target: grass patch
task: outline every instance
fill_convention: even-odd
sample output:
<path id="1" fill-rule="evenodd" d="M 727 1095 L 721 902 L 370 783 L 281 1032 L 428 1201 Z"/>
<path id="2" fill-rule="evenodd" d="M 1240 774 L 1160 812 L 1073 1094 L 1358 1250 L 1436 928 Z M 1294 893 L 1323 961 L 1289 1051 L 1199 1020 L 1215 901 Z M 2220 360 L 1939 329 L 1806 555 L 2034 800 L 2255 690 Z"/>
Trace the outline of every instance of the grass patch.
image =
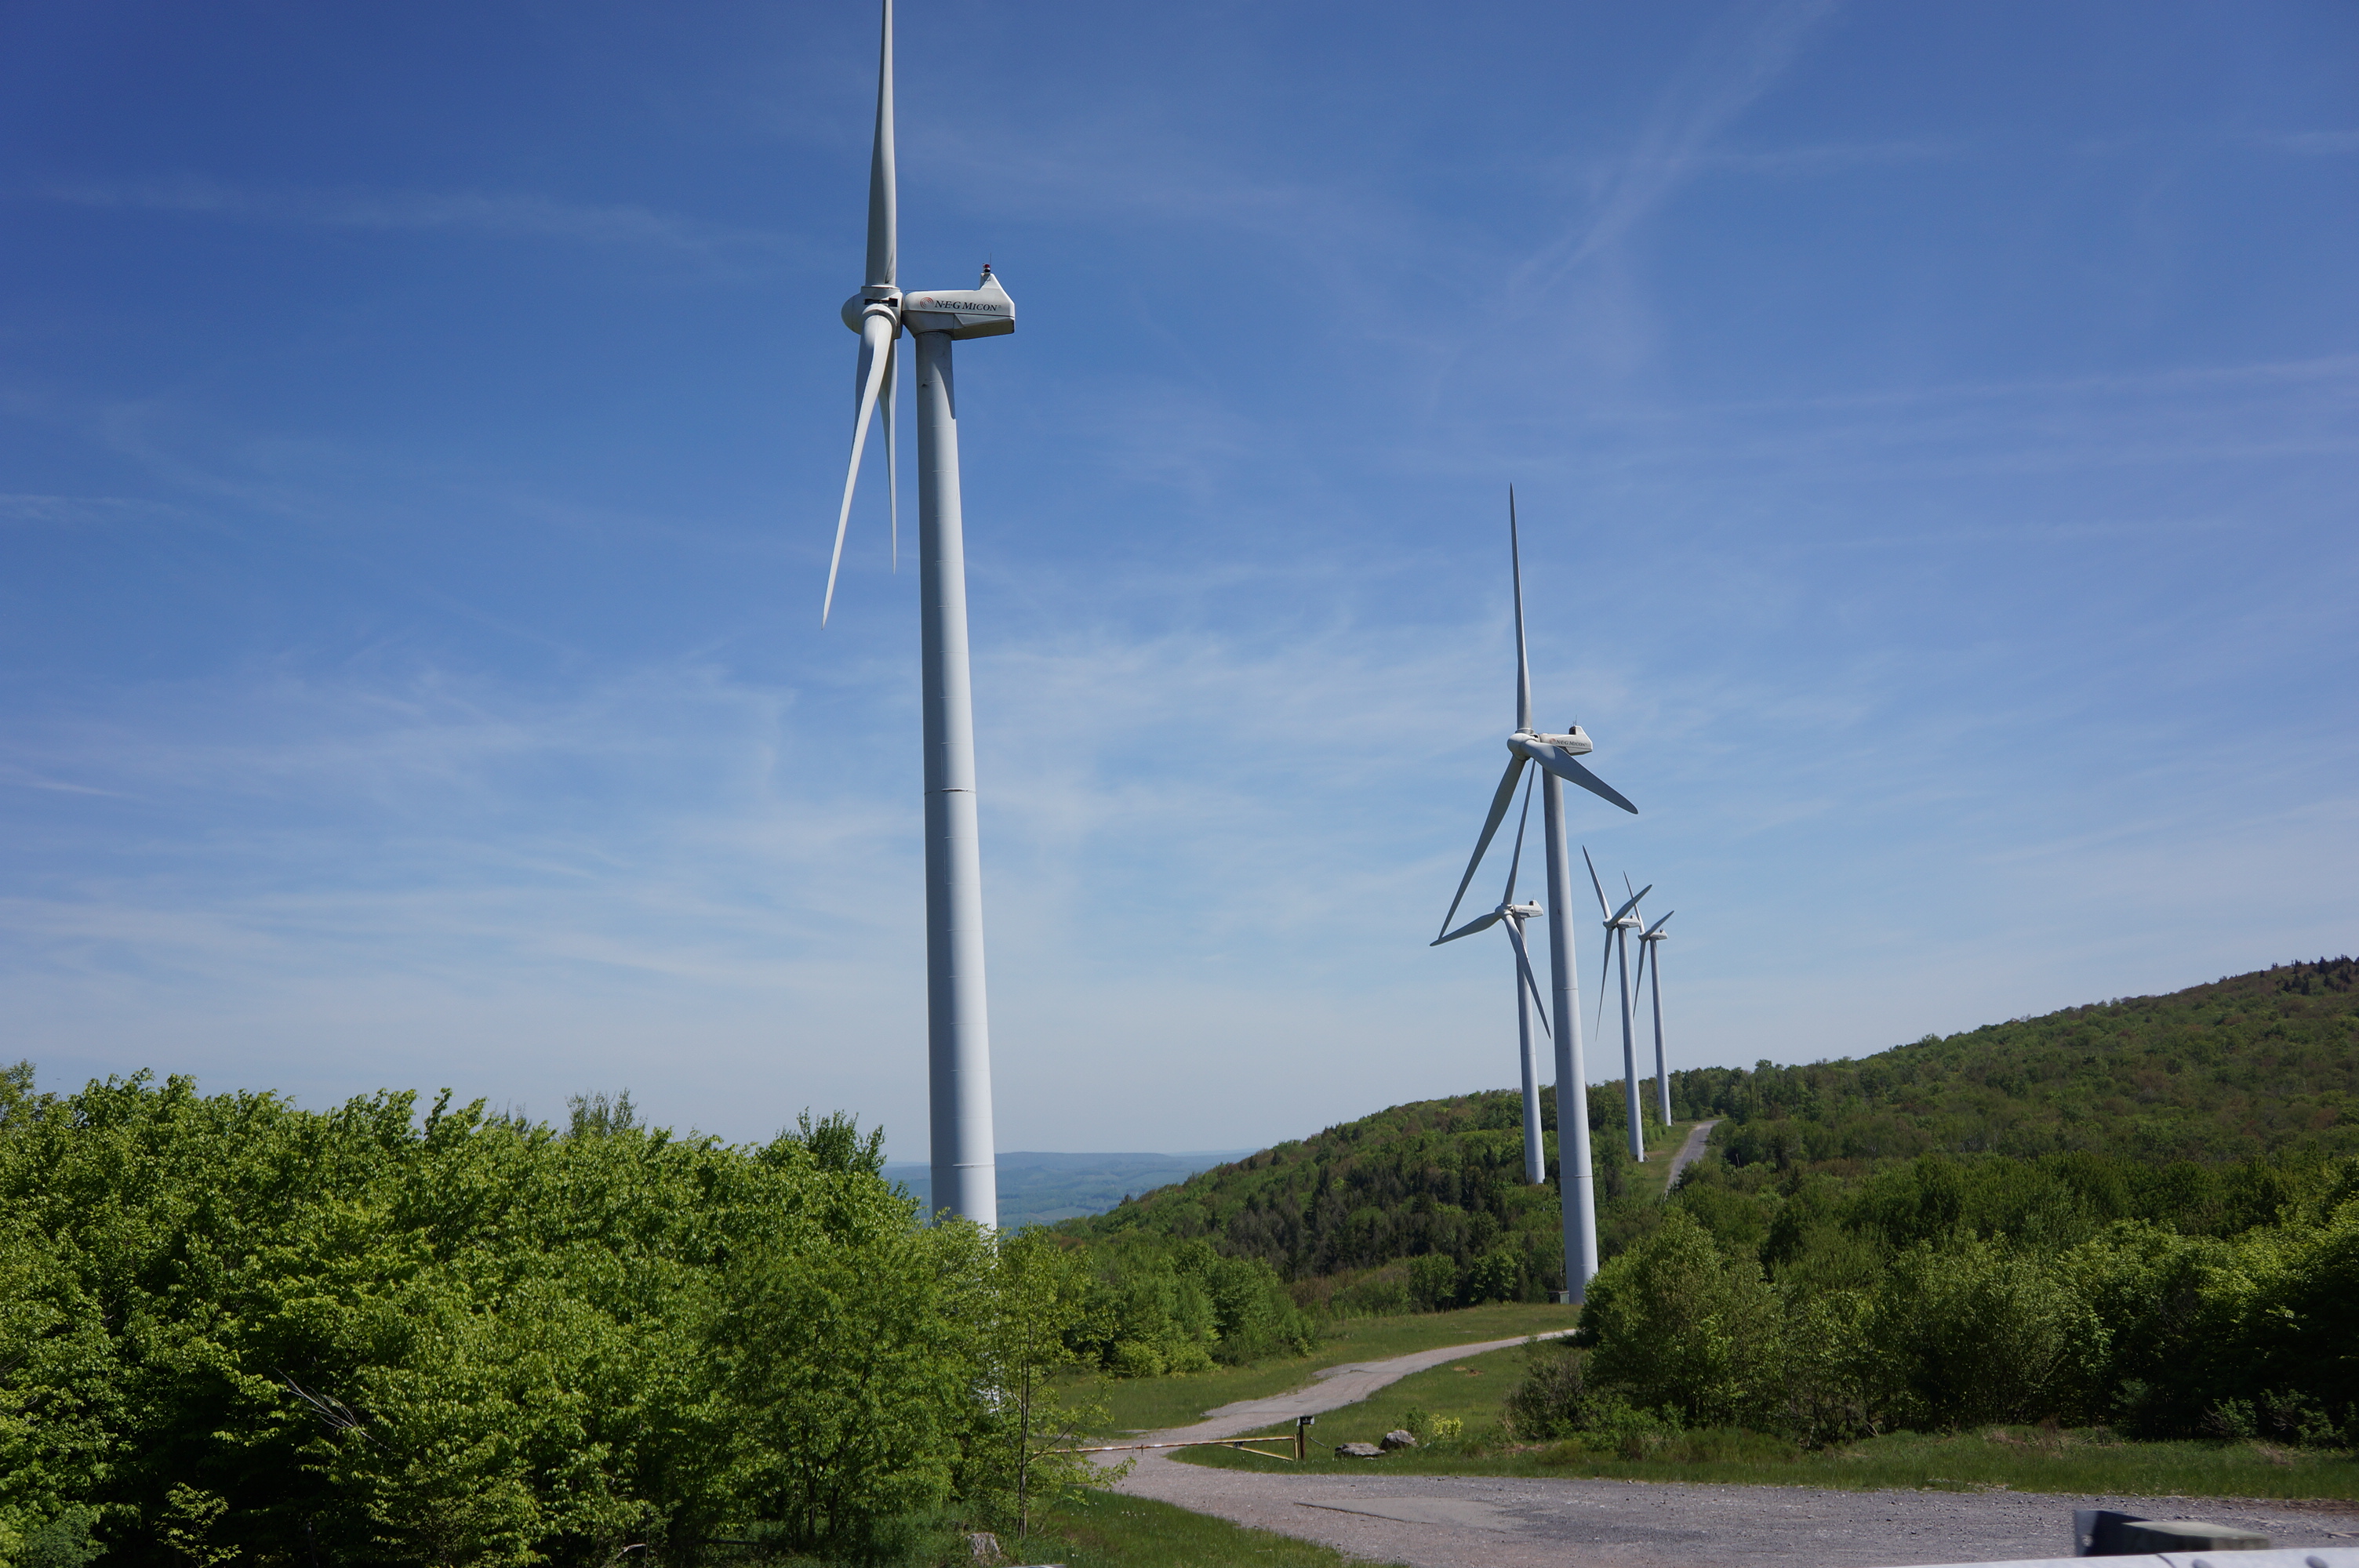
<path id="1" fill-rule="evenodd" d="M 1334 1365 L 1379 1359 L 1453 1345 L 1568 1329 L 1576 1323 L 1577 1309 L 1545 1303 L 1498 1303 L 1449 1312 L 1338 1320 L 1323 1325 L 1324 1341 L 1312 1355 L 1187 1376 L 1104 1380 L 1093 1394 L 1105 1404 L 1114 1429 L 1125 1431 L 1158 1430 L 1192 1422 L 1207 1410 L 1236 1400 L 1278 1394 L 1307 1383 L 1314 1371 Z"/>
<path id="2" fill-rule="evenodd" d="M 2359 1499 L 2359 1461 L 2347 1452 L 2290 1449 L 2256 1443 L 2129 1442 L 2101 1430 L 2000 1427 L 1957 1434 L 1895 1433 L 1816 1453 L 1773 1435 L 1723 1429 L 1691 1432 L 1629 1452 L 1577 1439 L 1546 1444 L 1516 1444 L 1500 1423 L 1501 1404 L 1523 1375 L 1526 1354 L 1521 1348 L 1495 1352 L 1414 1374 L 1360 1403 L 1320 1416 L 1311 1459 L 1297 1467 L 1219 1449 L 1186 1450 L 1175 1457 L 1185 1463 L 1299 1473 L 1538 1476 L 1821 1487 L 1846 1489 L 1986 1490 L 2278 1498 Z M 1338 1460 L 1332 1449 L 1344 1442 L 1375 1442 L 1421 1411 L 1430 1418 L 1456 1418 L 1463 1433 L 1374 1460 Z M 1268 1430 L 1291 1435 L 1290 1423 Z"/>
<path id="3" fill-rule="evenodd" d="M 1232 1523 L 1161 1502 L 1119 1494 L 1090 1493 L 1045 1512 L 1042 1529 L 1020 1542 L 1009 1537 L 1002 1541 L 1014 1563 L 1062 1563 L 1070 1568 L 1368 1568 L 1364 1560 L 1350 1558 L 1329 1547 Z"/>

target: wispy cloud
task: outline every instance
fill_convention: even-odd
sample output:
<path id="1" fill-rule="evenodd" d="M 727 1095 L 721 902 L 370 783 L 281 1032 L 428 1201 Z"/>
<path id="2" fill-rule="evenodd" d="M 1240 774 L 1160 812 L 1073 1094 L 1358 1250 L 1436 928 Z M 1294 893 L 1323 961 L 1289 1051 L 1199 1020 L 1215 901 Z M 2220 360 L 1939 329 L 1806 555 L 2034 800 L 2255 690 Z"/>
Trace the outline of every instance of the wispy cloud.
<path id="1" fill-rule="evenodd" d="M 685 657 L 609 670 L 555 697 L 442 665 L 255 665 L 234 676 L 73 702 L 9 738 L 16 779 L 67 786 L 17 819 L 0 985 L 39 1038 L 109 1071 L 169 1040 L 188 1061 L 299 1062 L 310 1095 L 460 1075 L 476 1091 L 550 1107 L 564 1090 L 628 1081 L 667 1103 L 756 1108 L 703 1116 L 734 1136 L 764 1132 L 777 1105 L 846 1104 L 889 1121 L 908 1150 L 923 1124 L 920 834 L 904 665 L 863 673 L 871 720 L 848 729 L 803 713 L 805 694 Z M 1509 1056 L 1433 1050 L 1479 1026 L 1503 981 L 1492 956 L 1423 951 L 1497 766 L 1511 660 L 1503 587 L 1469 619 L 1409 631 L 1338 611 L 1251 631 L 1201 624 L 1140 635 L 1125 603 L 1100 602 L 1085 622 L 983 639 L 976 669 L 992 971 L 1010 1138 L 1037 1141 L 1078 1105 L 1106 1050 L 1185 1064 L 1138 1114 L 1092 1105 L 1090 1126 L 1146 1145 L 1161 1127 L 1235 1127 L 1238 1141 L 1289 1134 L 1305 1115 L 1341 1114 L 1339 1070 L 1360 1097 L 1397 1098 L 1509 1077 Z M 1872 649 L 1815 671 L 1808 683 L 1615 651 L 1581 659 L 1596 629 L 1554 614 L 1538 639 L 1547 702 L 1579 695 L 1606 774 L 1642 800 L 1642 820 L 1586 819 L 1582 836 L 1708 914 L 1689 938 L 1699 986 L 1683 1003 L 1689 1036 L 1790 1057 L 1887 1026 L 1980 1022 L 1973 973 L 2039 960 L 2005 992 L 2061 987 L 2114 911 L 2106 878 L 2129 877 L 2153 903 L 2139 918 L 2171 943 L 2203 939 L 2193 891 L 2130 873 L 2169 844 L 2210 865 L 2232 844 L 2285 871 L 2273 884 L 2303 909 L 2350 869 L 2328 855 L 2305 871 L 2285 850 L 2342 808 L 2256 783 L 2233 755 L 2109 767 L 2102 803 L 2071 780 L 2142 739 L 2132 721 L 2091 724 L 2085 690 L 2016 681 L 2004 642 L 1897 660 Z M 1881 977 L 1832 1011 L 1785 897 L 1905 909 L 1912 935 Z M 1636 605 L 1669 649 L 1697 636 L 1727 640 L 1749 585 L 1683 573 L 1678 589 Z M 1218 1087 L 1248 1072 L 1266 1093 L 1262 1122 Z M 2039 912 L 1995 936 L 1988 920 L 2028 889 Z M 1927 856 L 1942 857 L 1942 898 L 1910 897 Z M 361 1054 L 304 1057 L 306 1037 L 364 1042 Z"/>
<path id="2" fill-rule="evenodd" d="M 96 526 L 134 519 L 147 519 L 174 513 L 176 509 L 165 503 L 144 498 L 118 496 L 0 492 L 0 525 Z"/>
<path id="3" fill-rule="evenodd" d="M 2260 134 L 2251 138 L 2257 144 L 2283 151 L 2308 156 L 2346 156 L 2359 152 L 2359 130 L 2318 130 L 2307 132 Z"/>
<path id="4" fill-rule="evenodd" d="M 38 199 L 82 207 L 174 213 L 336 229 L 389 232 L 451 232 L 604 246 L 633 246 L 706 255 L 726 250 L 754 250 L 801 255 L 805 249 L 792 235 L 718 225 L 636 204 L 573 202 L 538 194 L 260 188 L 191 178 L 160 183 L 57 183 L 34 190 Z"/>
<path id="5" fill-rule="evenodd" d="M 1893 167 L 1955 159 L 1967 155 L 1968 146 L 1954 140 L 1901 140 L 1876 142 L 1818 144 L 1753 149 L 1715 148 L 1696 151 L 1678 159 L 1671 175 L 1727 171 L 1748 174 L 1807 176 L 1866 168 Z"/>
<path id="6" fill-rule="evenodd" d="M 1658 100 L 1627 157 L 1620 161 L 1592 211 L 1582 222 L 1527 260 L 1513 281 L 1519 295 L 1546 288 L 1573 269 L 1615 247 L 1705 165 L 1710 144 L 1784 75 L 1811 31 L 1837 8 L 1837 0 L 1776 0 L 1767 5 L 1742 4 L 1708 32 Z"/>

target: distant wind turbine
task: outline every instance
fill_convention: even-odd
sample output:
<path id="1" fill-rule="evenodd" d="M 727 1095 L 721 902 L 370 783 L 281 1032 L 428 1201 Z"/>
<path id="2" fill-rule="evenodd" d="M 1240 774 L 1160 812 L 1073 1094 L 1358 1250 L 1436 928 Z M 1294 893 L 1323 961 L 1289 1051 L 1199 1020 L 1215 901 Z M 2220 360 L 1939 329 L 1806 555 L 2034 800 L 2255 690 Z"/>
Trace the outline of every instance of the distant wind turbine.
<path id="1" fill-rule="evenodd" d="M 1430 943 L 1437 946 L 1497 925 L 1506 931 L 1513 951 L 1522 1081 L 1526 1181 L 1534 1185 L 1546 1181 L 1544 1141 L 1538 1096 L 1538 1065 L 1531 1030 L 1536 1009 L 1543 1033 L 1549 1030 L 1529 960 L 1522 923 L 1543 915 L 1539 903 L 1517 904 L 1515 900 L 1521 849 L 1527 823 L 1532 792 L 1528 778 L 1524 787 L 1524 802 L 1506 887 L 1500 903 L 1493 911 Z"/>
<path id="2" fill-rule="evenodd" d="M 1584 846 L 1582 852 L 1597 894 L 1605 933 L 1605 966 L 1601 972 L 1600 1020 L 1605 979 L 1619 957 L 1622 1031 L 1625 1062 L 1625 1107 L 1629 1148 L 1632 1160 L 1644 1161 L 1645 1154 L 1642 1114 L 1637 1095 L 1638 1077 L 1632 1016 L 1626 935 L 1641 924 L 1633 912 L 1648 889 L 1632 894 L 1619 909 L 1609 909 L 1596 870 Z"/>
<path id="3" fill-rule="evenodd" d="M 1562 783 L 1569 781 L 1634 814 L 1638 809 L 1575 759 L 1593 751 L 1592 741 L 1577 724 L 1560 735 L 1534 730 L 1520 573 L 1519 546 L 1514 492 L 1510 486 L 1511 566 L 1515 589 L 1517 672 L 1516 728 L 1505 741 L 1511 754 L 1460 886 L 1440 927 L 1445 935 L 1470 882 L 1513 800 L 1527 762 L 1541 769 L 1540 784 L 1547 858 L 1547 896 L 1559 917 L 1549 922 L 1556 1076 L 1560 1128 L 1560 1166 L 1566 1292 L 1571 1303 L 1583 1301 L 1587 1281 L 1597 1272 L 1598 1253 L 1576 970 L 1569 911 L 1571 896 Z"/>
<path id="4" fill-rule="evenodd" d="M 1668 1127 L 1671 1120 L 1659 981 L 1659 954 L 1657 946 L 1669 938 L 1662 928 L 1676 911 L 1668 913 L 1644 930 L 1639 938 L 1642 949 L 1638 966 L 1639 978 L 1643 983 L 1651 977 L 1656 1061 L 1656 1080 L 1659 1119 Z M 1655 959 L 1650 972 L 1648 960 L 1651 954 Z"/>
<path id="5" fill-rule="evenodd" d="M 976 289 L 905 294 L 897 287 L 897 251 L 892 0 L 883 0 L 878 94 L 870 186 L 864 285 L 842 308 L 842 319 L 860 336 L 853 439 L 822 610 L 822 627 L 832 609 L 848 520 L 872 416 L 882 401 L 896 557 L 897 561 L 897 481 L 893 416 L 899 337 L 906 329 L 915 342 L 918 433 L 932 1203 L 939 1208 L 989 1227 L 996 1224 L 995 1177 L 958 443 L 951 355 L 952 341 L 1013 333 L 1016 311 L 987 264 Z"/>

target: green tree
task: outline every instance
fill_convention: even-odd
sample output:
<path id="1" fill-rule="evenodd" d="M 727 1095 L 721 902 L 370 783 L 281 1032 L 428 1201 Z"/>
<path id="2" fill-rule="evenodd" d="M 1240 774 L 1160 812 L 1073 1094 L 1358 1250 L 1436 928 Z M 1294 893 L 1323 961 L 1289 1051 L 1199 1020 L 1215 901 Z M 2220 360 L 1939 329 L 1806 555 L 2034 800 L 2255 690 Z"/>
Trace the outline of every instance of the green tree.
<path id="1" fill-rule="evenodd" d="M 1658 1231 L 1604 1266 L 1589 1285 L 1578 1339 L 1594 1348 L 1586 1368 L 1589 1381 L 1622 1390 L 1636 1406 L 1673 1408 L 1690 1423 L 1720 1424 L 1760 1418 L 1774 1391 L 1778 1358 L 1779 1303 L 1751 1256 L 1729 1257 L 1697 1221 L 1674 1209 Z"/>
<path id="2" fill-rule="evenodd" d="M 951 1497 L 957 1457 L 988 1417 L 981 1342 L 990 1322 L 989 1246 L 973 1226 L 959 1221 L 918 1227 L 909 1206 L 855 1174 L 825 1173 L 823 1214 L 732 1259 L 723 1277 L 712 1345 L 738 1430 L 737 1489 L 766 1518 L 785 1521 L 789 1545 L 866 1556 L 886 1549 L 899 1520 L 939 1507 Z"/>
<path id="3" fill-rule="evenodd" d="M 1071 1450 L 1104 1421 L 1103 1408 L 1078 1396 L 1058 1375 L 1081 1357 L 1074 1346 L 1090 1311 L 1092 1282 L 1083 1257 L 1041 1229 L 1029 1228 L 998 1239 L 992 1266 L 982 1366 L 994 1417 L 980 1442 L 969 1495 L 986 1490 L 997 1505 L 991 1511 L 1013 1522 L 1018 1536 L 1028 1534 L 1035 1503 L 1083 1487 L 1105 1485 L 1129 1471 L 1128 1463 L 1109 1469 Z"/>
<path id="4" fill-rule="evenodd" d="M 1898 1423 L 1916 1428 L 1946 1428 L 2082 1414 L 2092 1379 L 2105 1353 L 2106 1336 L 2089 1303 L 2057 1260 L 2038 1258 L 1982 1238 L 1969 1237 L 1940 1246 L 1920 1241 L 1897 1256 L 1875 1297 L 1864 1331 L 1885 1400 Z"/>

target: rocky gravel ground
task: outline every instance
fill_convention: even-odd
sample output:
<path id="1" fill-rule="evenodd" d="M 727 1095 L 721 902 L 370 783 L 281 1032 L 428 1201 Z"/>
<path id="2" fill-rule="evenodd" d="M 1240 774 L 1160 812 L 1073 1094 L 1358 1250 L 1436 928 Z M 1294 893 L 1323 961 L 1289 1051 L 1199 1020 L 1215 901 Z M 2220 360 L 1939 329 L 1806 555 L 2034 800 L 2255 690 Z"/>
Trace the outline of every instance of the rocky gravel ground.
<path id="1" fill-rule="evenodd" d="M 2113 1508 L 2155 1519 L 2199 1519 L 2265 1532 L 2277 1546 L 2359 1549 L 2359 1505 L 2012 1493 L 1860 1492 L 1793 1487 L 1539 1478 L 1386 1476 L 1340 1477 L 1259 1474 L 1176 1463 L 1164 1453 L 1147 1451 L 1122 1489 L 1238 1522 L 1328 1544 L 1361 1558 L 1432 1568 L 1685 1568 L 1700 1563 L 1742 1563 L 1762 1568 L 1853 1568 L 2069 1556 L 2075 1508 Z M 1329 1369 L 1304 1390 L 1214 1410 L 1199 1424 L 1142 1438 L 1164 1443 L 1235 1435 L 1295 1415 L 1339 1409 L 1415 1370 L 1522 1342 L 1506 1339 Z"/>

